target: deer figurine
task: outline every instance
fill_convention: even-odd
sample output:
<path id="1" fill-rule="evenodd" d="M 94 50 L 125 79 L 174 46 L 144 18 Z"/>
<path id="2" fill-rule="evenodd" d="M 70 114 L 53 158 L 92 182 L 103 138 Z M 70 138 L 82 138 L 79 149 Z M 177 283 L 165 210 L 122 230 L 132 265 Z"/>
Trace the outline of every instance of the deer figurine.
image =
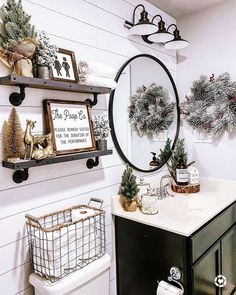
<path id="1" fill-rule="evenodd" d="M 45 141 L 45 137 L 46 136 L 37 134 L 33 135 L 31 133 L 34 127 L 35 127 L 36 121 L 28 120 L 27 118 L 26 123 L 26 130 L 24 135 L 25 151 L 25 158 L 29 157 L 31 160 L 32 156 L 33 150 L 36 145 L 37 148 L 39 144 L 42 145 L 43 145 Z"/>
<path id="2" fill-rule="evenodd" d="M 45 148 L 38 148 L 34 149 L 32 155 L 32 159 L 40 160 L 43 159 L 55 156 L 54 152 L 53 154 L 52 137 L 50 132 L 49 134 L 45 135 L 45 138 L 47 145 Z"/>

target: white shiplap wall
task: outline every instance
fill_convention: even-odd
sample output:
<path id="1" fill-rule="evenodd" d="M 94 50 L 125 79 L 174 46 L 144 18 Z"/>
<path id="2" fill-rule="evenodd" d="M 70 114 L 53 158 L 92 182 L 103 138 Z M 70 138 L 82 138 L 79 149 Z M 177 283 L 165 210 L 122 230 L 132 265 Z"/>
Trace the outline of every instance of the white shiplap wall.
<path id="1" fill-rule="evenodd" d="M 86 169 L 86 160 L 77 161 L 30 169 L 29 180 L 20 184 L 15 184 L 12 180 L 12 173 L 10 169 L 0 168 L 0 288 L 0 295 L 11 295 L 15 294 L 26 295 L 34 294 L 28 282 L 28 278 L 30 270 L 27 253 L 26 233 L 24 228 L 25 214 L 39 215 L 80 203 L 85 203 L 93 196 L 103 199 L 106 213 L 107 248 L 113 259 L 113 264 L 111 270 L 111 294 L 115 295 L 115 267 L 112 240 L 112 221 L 110 211 L 110 199 L 117 191 L 121 175 L 124 168 L 123 164 L 116 152 L 110 138 L 108 146 L 114 150 L 113 156 L 101 157 L 99 166 L 91 170 Z M 24 9 L 32 16 L 32 22 L 38 30 L 45 30 L 53 42 L 60 47 L 74 51 L 77 59 L 86 59 L 98 61 L 109 64 L 118 69 L 131 56 L 141 53 L 148 53 L 160 58 L 167 66 L 175 79 L 176 76 L 176 52 L 166 52 L 159 46 L 146 44 L 139 38 L 127 38 L 127 30 L 123 25 L 125 19 L 131 20 L 133 8 L 139 3 L 143 3 L 152 16 L 159 13 L 160 11 L 145 1 L 123 0 L 23 0 Z M 26 120 L 28 118 L 38 121 L 34 132 L 43 132 L 44 128 L 42 110 L 42 99 L 49 98 L 75 100 L 79 98 L 83 101 L 89 95 L 53 91 L 26 89 L 26 98 L 22 105 L 17 108 L 24 129 Z M 9 94 L 13 91 L 14 87 L 1 87 L 0 112 L 0 127 L 8 117 L 11 107 L 8 101 Z M 109 95 L 101 95 L 98 103 L 92 112 L 96 113 L 107 112 Z M 173 18 L 161 12 L 165 20 L 167 24 L 175 22 Z M 0 71 L 1 76 L 7 74 L 7 70 L 1 64 Z M 0 139 L 0 150 L 2 156 L 2 133 Z M 159 177 L 159 174 L 155 174 L 151 177 Z"/>

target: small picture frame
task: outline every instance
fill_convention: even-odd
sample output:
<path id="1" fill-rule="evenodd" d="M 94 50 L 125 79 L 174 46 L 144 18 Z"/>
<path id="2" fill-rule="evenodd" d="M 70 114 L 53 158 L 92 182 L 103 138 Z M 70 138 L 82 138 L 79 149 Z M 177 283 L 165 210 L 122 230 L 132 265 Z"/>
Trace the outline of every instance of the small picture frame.
<path id="1" fill-rule="evenodd" d="M 91 114 L 91 107 L 89 103 L 85 102 L 58 100 L 44 100 L 44 105 L 45 117 L 47 132 L 51 132 L 52 136 L 53 150 L 56 155 L 61 155 L 82 152 L 91 151 L 96 150 L 96 146 Z"/>
<path id="2" fill-rule="evenodd" d="M 71 82 L 78 83 L 78 74 L 76 61 L 74 52 L 66 49 L 59 48 L 57 54 L 56 53 L 56 58 L 52 67 L 52 71 L 53 79 L 59 81 Z"/>

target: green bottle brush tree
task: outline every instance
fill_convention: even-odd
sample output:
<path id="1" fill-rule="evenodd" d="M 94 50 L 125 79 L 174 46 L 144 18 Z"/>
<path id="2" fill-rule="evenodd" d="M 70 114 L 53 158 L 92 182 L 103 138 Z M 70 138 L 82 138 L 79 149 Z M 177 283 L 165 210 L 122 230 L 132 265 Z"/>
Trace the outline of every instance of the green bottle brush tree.
<path id="1" fill-rule="evenodd" d="M 138 208 L 137 207 L 136 197 L 139 191 L 139 189 L 136 181 L 136 177 L 133 173 L 133 169 L 127 165 L 126 168 L 123 173 L 121 182 L 118 193 L 121 197 L 122 204 L 123 208 L 127 211 L 134 211 Z"/>
<path id="2" fill-rule="evenodd" d="M 175 148 L 173 152 L 171 149 L 171 140 L 168 138 L 165 146 L 163 150 L 161 148 L 160 152 L 159 157 L 161 163 L 167 159 L 170 155 L 171 153 L 171 156 L 168 162 L 166 163 L 169 171 L 173 179 L 176 181 L 176 169 L 180 167 L 184 167 L 187 168 L 194 163 L 196 162 L 194 161 L 188 163 L 188 155 L 185 149 L 185 144 L 184 139 L 178 139 Z"/>

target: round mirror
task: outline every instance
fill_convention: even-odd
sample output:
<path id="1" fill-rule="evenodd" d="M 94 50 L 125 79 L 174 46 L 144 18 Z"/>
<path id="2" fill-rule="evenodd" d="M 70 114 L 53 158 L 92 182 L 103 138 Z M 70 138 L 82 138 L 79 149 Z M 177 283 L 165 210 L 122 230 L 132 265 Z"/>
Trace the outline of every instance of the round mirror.
<path id="1" fill-rule="evenodd" d="M 123 161 L 136 170 L 143 172 L 153 172 L 162 167 L 169 159 L 174 148 L 179 134 L 180 120 L 179 100 L 177 90 L 173 79 L 170 73 L 164 64 L 158 59 L 153 56 L 145 54 L 141 54 L 133 57 L 126 62 L 120 69 L 115 79 L 117 83 L 117 88 L 111 92 L 109 104 L 109 118 L 112 138 L 116 148 Z"/>

